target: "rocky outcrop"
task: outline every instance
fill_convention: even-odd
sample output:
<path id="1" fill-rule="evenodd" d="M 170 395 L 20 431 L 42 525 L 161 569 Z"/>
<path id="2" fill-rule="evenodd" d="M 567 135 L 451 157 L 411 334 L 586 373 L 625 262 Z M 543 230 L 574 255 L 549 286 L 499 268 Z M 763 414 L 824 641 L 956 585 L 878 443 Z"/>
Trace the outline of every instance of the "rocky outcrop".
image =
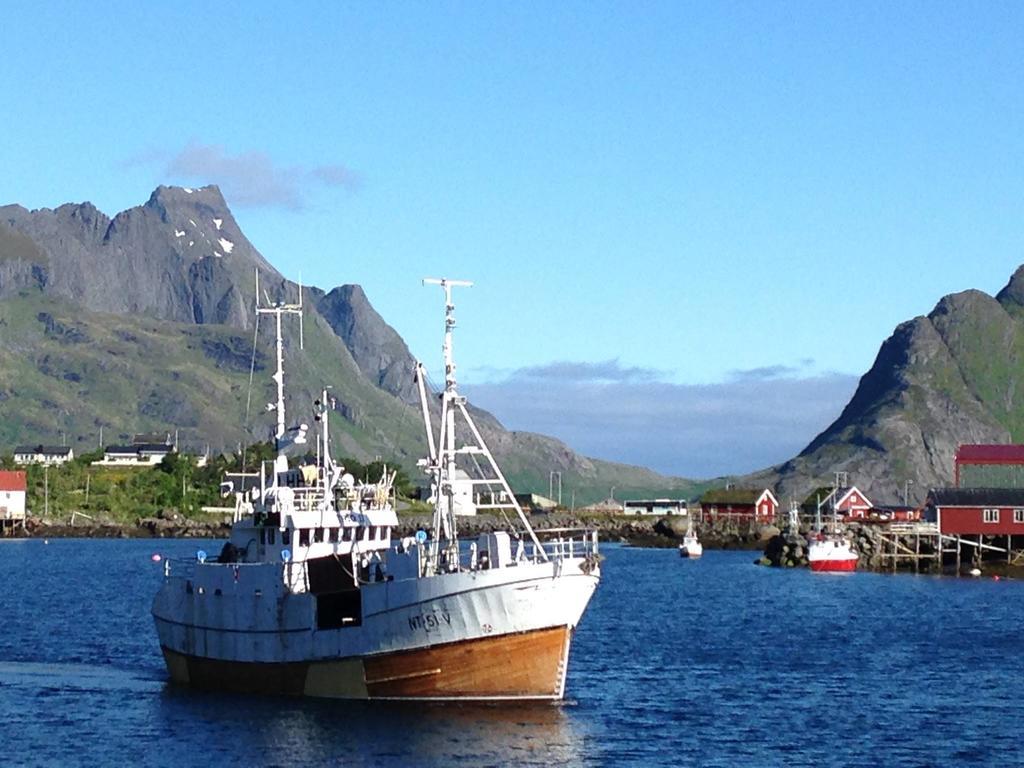
<path id="1" fill-rule="evenodd" d="M 800 498 L 835 471 L 843 471 L 876 502 L 894 502 L 902 496 L 905 480 L 913 481 L 910 501 L 920 503 L 928 487 L 951 484 L 953 477 L 953 455 L 961 443 L 1002 443 L 1024 439 L 1024 410 L 1020 403 L 1024 386 L 1024 315 L 1018 312 L 1024 292 L 1024 267 L 995 299 L 977 290 L 944 297 L 930 314 L 902 323 L 883 344 L 870 370 L 863 376 L 854 395 L 838 419 L 812 441 L 797 457 L 779 466 L 747 477 L 743 481 L 776 486 L 777 496 Z"/>
<path id="2" fill-rule="evenodd" d="M 402 338 L 372 307 L 361 287 L 357 285 L 343 285 L 317 297 L 316 307 L 335 333 L 342 339 L 357 365 L 366 377 L 382 389 L 406 402 L 416 402 L 418 397 L 413 377 L 415 361 Z"/>

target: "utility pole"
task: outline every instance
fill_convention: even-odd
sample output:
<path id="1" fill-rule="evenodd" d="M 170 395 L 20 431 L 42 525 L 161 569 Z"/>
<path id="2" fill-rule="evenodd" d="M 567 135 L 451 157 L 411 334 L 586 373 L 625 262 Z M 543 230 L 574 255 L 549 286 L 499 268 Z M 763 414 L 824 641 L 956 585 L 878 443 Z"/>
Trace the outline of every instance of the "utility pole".
<path id="1" fill-rule="evenodd" d="M 553 470 L 549 472 L 549 498 L 554 499 L 554 481 L 557 476 L 557 490 L 558 488 L 557 501 L 558 505 L 561 506 L 562 502 L 562 472 Z"/>

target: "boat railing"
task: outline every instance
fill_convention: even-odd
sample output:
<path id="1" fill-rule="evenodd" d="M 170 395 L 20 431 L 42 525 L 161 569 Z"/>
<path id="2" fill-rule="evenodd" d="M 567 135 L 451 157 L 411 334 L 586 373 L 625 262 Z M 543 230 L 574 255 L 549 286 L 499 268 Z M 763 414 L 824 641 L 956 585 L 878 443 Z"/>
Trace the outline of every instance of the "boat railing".
<path id="1" fill-rule="evenodd" d="M 257 567 L 265 567 L 269 564 L 265 562 L 221 562 L 215 557 L 203 560 L 193 557 L 181 557 L 175 558 L 167 557 L 162 560 L 165 579 L 177 579 L 181 580 L 194 579 L 200 568 L 227 567 L 240 569 L 245 569 Z M 297 563 L 289 561 L 277 564 L 286 573 L 289 569 L 299 567 Z"/>
<path id="2" fill-rule="evenodd" d="M 598 555 L 598 531 L 594 529 L 565 527 L 535 530 L 536 535 L 548 557 L 556 559 L 594 556 Z M 540 559 L 538 555 L 534 559 Z"/>

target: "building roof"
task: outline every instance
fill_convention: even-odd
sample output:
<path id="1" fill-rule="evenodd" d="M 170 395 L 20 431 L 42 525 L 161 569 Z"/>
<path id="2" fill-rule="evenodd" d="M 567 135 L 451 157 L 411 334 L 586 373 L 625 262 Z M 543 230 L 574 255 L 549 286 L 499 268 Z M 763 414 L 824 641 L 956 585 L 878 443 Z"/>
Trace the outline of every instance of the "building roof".
<path id="1" fill-rule="evenodd" d="M 842 505 L 854 492 L 860 498 L 864 506 L 869 507 L 874 506 L 862 491 L 855 486 L 848 486 L 837 489 L 835 500 L 837 506 Z"/>
<path id="2" fill-rule="evenodd" d="M 143 443 L 134 445 L 133 448 L 140 453 L 160 453 L 165 454 L 173 451 L 173 446 L 168 444 L 158 443 Z"/>
<path id="3" fill-rule="evenodd" d="M 0 471 L 0 491 L 26 491 L 27 486 L 26 479 L 26 471 Z"/>
<path id="4" fill-rule="evenodd" d="M 134 445 L 139 446 L 150 444 L 158 444 L 168 446 L 173 444 L 170 433 L 137 433 L 133 435 L 132 442 Z"/>
<path id="5" fill-rule="evenodd" d="M 960 463 L 1015 463 L 1024 464 L 1024 445 L 1016 444 L 967 444 L 960 445 L 955 455 L 955 462 Z"/>
<path id="6" fill-rule="evenodd" d="M 937 506 L 981 507 L 990 506 L 1009 506 L 1024 507 L 1024 489 L 1016 488 L 938 488 L 929 490 L 928 498 Z"/>
<path id="7" fill-rule="evenodd" d="M 65 446 L 51 446 L 38 445 L 34 446 L 16 446 L 14 454 L 38 454 L 58 456 L 64 456 L 69 455 L 72 449 Z"/>
<path id="8" fill-rule="evenodd" d="M 173 450 L 173 446 L 161 444 L 137 444 L 133 445 L 113 445 L 107 446 L 104 450 L 106 454 L 133 455 L 137 455 L 145 453 L 169 453 Z"/>
<path id="9" fill-rule="evenodd" d="M 712 489 L 705 492 L 700 498 L 700 504 L 730 505 L 728 504 L 749 505 L 754 505 L 767 489 L 763 488 L 757 489 L 748 489 L 728 488 L 726 489 Z"/>

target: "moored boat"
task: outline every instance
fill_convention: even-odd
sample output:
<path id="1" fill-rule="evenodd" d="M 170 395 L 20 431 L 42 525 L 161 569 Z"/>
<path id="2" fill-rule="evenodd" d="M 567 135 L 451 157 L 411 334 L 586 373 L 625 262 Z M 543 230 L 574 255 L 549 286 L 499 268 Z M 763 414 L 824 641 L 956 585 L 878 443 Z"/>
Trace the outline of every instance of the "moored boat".
<path id="1" fill-rule="evenodd" d="M 808 555 L 808 562 L 812 571 L 822 572 L 827 571 L 834 572 L 855 571 L 859 555 L 844 536 L 819 534 L 819 536 L 809 544 Z"/>
<path id="2" fill-rule="evenodd" d="M 305 444 L 306 426 L 285 427 L 282 315 L 301 314 L 301 291 L 298 305 L 279 303 L 256 311 L 275 316 L 277 333 L 277 403 L 276 458 L 262 467 L 257 488 L 236 493 L 236 513 L 231 536 L 218 557 L 165 562 L 164 579 L 151 608 L 171 681 L 205 689 L 363 699 L 488 700 L 561 699 L 564 695 L 571 637 L 600 579 L 596 531 L 560 529 L 544 540 L 533 530 L 458 393 L 452 351 L 454 316 L 451 288 L 468 282 L 435 280 L 445 291 L 445 382 L 436 441 L 422 364 L 416 372 L 428 450 L 420 464 L 433 481 L 434 509 L 432 530 L 395 541 L 394 474 L 386 472 L 374 482 L 358 481 L 331 460 L 328 418 L 331 407 L 327 391 L 313 406 L 319 428 L 315 465 L 291 468 L 286 452 L 290 446 Z M 477 508 L 514 511 L 519 525 L 465 542 L 457 534 L 455 489 L 473 469 Z"/>
<path id="3" fill-rule="evenodd" d="M 681 557 L 693 559 L 701 557 L 703 552 L 703 547 L 694 529 L 691 521 L 684 536 L 683 541 L 679 546 L 679 552 Z"/>

